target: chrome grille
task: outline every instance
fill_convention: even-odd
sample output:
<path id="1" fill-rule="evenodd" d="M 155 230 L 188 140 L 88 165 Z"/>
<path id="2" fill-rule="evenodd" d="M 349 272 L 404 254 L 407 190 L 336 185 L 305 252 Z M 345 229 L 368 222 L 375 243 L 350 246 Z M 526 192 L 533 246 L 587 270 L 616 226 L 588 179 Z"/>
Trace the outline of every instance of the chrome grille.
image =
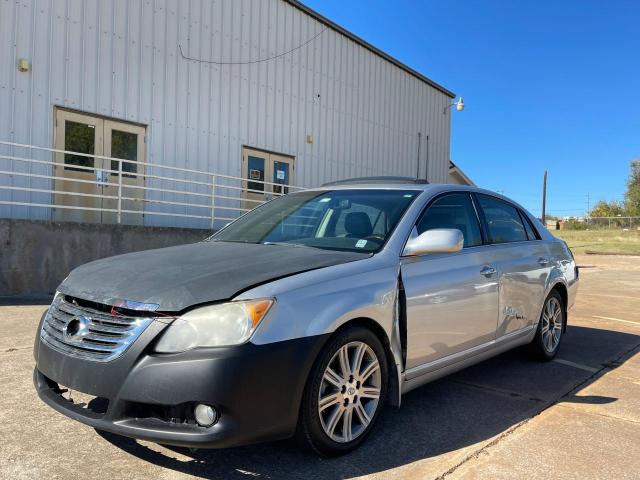
<path id="1" fill-rule="evenodd" d="M 40 334 L 41 340 L 56 350 L 67 355 L 94 361 L 105 362 L 115 359 L 122 355 L 127 349 L 140 335 L 154 319 L 147 317 L 127 316 L 117 313 L 112 314 L 72 303 L 66 300 L 63 295 L 57 294 L 45 317 Z"/>

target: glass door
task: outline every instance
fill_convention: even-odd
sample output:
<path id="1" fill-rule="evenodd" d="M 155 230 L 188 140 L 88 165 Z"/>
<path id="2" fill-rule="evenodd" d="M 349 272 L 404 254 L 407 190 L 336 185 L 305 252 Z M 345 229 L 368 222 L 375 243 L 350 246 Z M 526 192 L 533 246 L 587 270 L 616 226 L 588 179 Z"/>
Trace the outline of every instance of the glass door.
<path id="1" fill-rule="evenodd" d="M 144 184 L 144 165 L 122 161 L 122 179 L 119 178 L 119 161 L 110 159 L 109 171 L 109 185 L 103 187 L 105 197 L 102 201 L 103 208 L 118 210 L 118 190 L 122 191 L 121 209 L 130 211 L 121 215 L 121 223 L 137 225 L 143 224 L 144 198 Z M 104 120 L 104 151 L 105 156 L 126 160 L 141 161 L 145 160 L 145 127 L 137 125 L 127 124 L 110 120 Z M 118 223 L 117 213 L 109 211 L 103 213 L 103 223 Z M 133 211 L 141 213 L 131 213 Z"/>
<path id="2" fill-rule="evenodd" d="M 273 193 L 280 194 L 288 194 L 289 192 L 290 179 L 293 168 L 293 158 L 281 156 L 275 154 L 271 154 L 270 156 L 272 168 L 271 182 L 278 185 L 272 185 Z"/>
<path id="3" fill-rule="evenodd" d="M 102 171 L 102 160 L 88 155 L 103 155 L 103 120 L 87 115 L 61 110 L 56 110 L 55 149 L 77 152 L 84 155 L 65 154 L 59 153 L 55 154 L 54 181 L 54 204 L 70 208 L 55 208 L 55 221 L 66 221 L 100 223 L 101 219 L 101 199 L 102 189 L 101 185 L 107 178 Z"/>
<path id="4" fill-rule="evenodd" d="M 269 154 L 265 152 L 243 147 L 242 167 L 243 173 L 242 175 L 244 179 L 242 192 L 243 196 L 242 208 L 248 209 L 252 209 L 258 206 L 263 202 L 269 199 L 268 195 L 270 191 L 269 186 L 264 183 L 269 178 L 267 172 L 269 161 Z"/>
<path id="5" fill-rule="evenodd" d="M 293 178 L 294 168 L 294 159 L 291 157 L 244 147 L 242 157 L 243 193 L 243 208 L 252 209 L 273 198 L 275 194 L 287 194 Z"/>

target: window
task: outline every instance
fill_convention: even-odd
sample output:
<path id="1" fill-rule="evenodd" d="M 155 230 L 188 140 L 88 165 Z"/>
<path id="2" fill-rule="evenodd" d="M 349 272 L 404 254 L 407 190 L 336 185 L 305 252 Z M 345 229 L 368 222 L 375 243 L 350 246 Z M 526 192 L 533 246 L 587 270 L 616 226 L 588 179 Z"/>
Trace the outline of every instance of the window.
<path id="1" fill-rule="evenodd" d="M 64 137 L 64 149 L 70 151 L 93 155 L 95 154 L 95 125 L 76 122 L 75 121 L 65 120 Z M 65 154 L 64 157 L 65 170 L 70 170 L 84 172 L 89 172 L 89 170 L 82 168 L 74 168 L 73 165 L 94 168 L 94 158 L 86 156 L 69 154 Z"/>
<path id="2" fill-rule="evenodd" d="M 332 250 L 356 251 L 366 253 L 379 251 L 400 219 L 419 192 L 407 190 L 356 189 L 358 190 L 313 191 L 299 192 L 280 197 L 253 210 L 214 235 L 211 240 L 221 241 L 270 244 L 277 243 L 293 244 Z"/>
<path id="3" fill-rule="evenodd" d="M 127 160 L 137 161 L 138 151 L 139 133 L 129 132 L 119 130 L 111 128 L 111 156 L 115 158 Z M 137 164 L 129 162 L 122 162 L 122 167 L 123 175 L 130 177 L 135 177 L 135 175 L 126 175 L 137 173 Z M 111 170 L 118 171 L 120 162 L 113 160 L 111 162 Z M 118 175 L 118 173 L 112 173 L 112 175 Z"/>
<path id="4" fill-rule="evenodd" d="M 535 240 L 539 239 L 539 237 L 526 214 L 524 212 L 520 211 L 521 218 L 522 218 L 527 235 L 528 239 L 531 240 Z"/>
<path id="5" fill-rule="evenodd" d="M 255 180 L 254 182 L 250 181 L 248 183 L 248 187 L 250 190 L 261 191 L 265 191 L 264 179 L 265 181 L 265 159 L 253 156 L 248 156 L 248 176 L 249 180 Z"/>
<path id="6" fill-rule="evenodd" d="M 489 236 L 492 243 L 504 243 L 524 241 L 528 240 L 526 231 L 519 214 L 516 208 L 505 202 L 495 198 L 484 195 L 478 195 L 479 202 L 486 219 Z"/>
<path id="7" fill-rule="evenodd" d="M 482 244 L 482 237 L 476 214 L 471 199 L 470 195 L 463 193 L 448 194 L 437 199 L 430 205 L 419 221 L 416 227 L 419 234 L 431 229 L 444 228 L 458 229 L 462 232 L 464 239 L 464 247 L 478 246 Z"/>

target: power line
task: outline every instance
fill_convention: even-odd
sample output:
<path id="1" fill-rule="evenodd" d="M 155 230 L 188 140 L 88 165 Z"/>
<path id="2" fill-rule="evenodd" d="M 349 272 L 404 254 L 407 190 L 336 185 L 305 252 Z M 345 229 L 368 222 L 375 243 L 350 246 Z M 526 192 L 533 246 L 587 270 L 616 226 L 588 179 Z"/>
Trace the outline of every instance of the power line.
<path id="1" fill-rule="evenodd" d="M 301 44 L 289 50 L 270 57 L 250 61 L 238 62 L 229 62 L 206 60 L 190 57 L 184 54 L 181 44 L 178 44 L 179 50 L 182 57 L 187 60 L 216 65 L 244 65 L 264 62 L 276 59 L 291 53 L 304 47 L 313 41 L 325 32 L 329 28 L 324 28 L 323 30 Z"/>

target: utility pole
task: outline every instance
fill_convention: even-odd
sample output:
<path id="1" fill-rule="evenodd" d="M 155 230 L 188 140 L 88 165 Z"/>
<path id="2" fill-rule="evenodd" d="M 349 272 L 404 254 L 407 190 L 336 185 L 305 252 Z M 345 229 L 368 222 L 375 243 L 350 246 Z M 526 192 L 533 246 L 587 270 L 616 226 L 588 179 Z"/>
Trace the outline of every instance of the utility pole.
<path id="1" fill-rule="evenodd" d="M 543 184 L 542 205 L 542 219 L 543 225 L 547 226 L 546 225 L 546 201 L 547 179 L 547 172 L 545 169 L 544 173 Z"/>
<path id="2" fill-rule="evenodd" d="M 589 223 L 590 213 L 590 192 L 588 192 L 587 195 L 587 209 L 586 216 L 585 214 L 587 224 Z"/>

